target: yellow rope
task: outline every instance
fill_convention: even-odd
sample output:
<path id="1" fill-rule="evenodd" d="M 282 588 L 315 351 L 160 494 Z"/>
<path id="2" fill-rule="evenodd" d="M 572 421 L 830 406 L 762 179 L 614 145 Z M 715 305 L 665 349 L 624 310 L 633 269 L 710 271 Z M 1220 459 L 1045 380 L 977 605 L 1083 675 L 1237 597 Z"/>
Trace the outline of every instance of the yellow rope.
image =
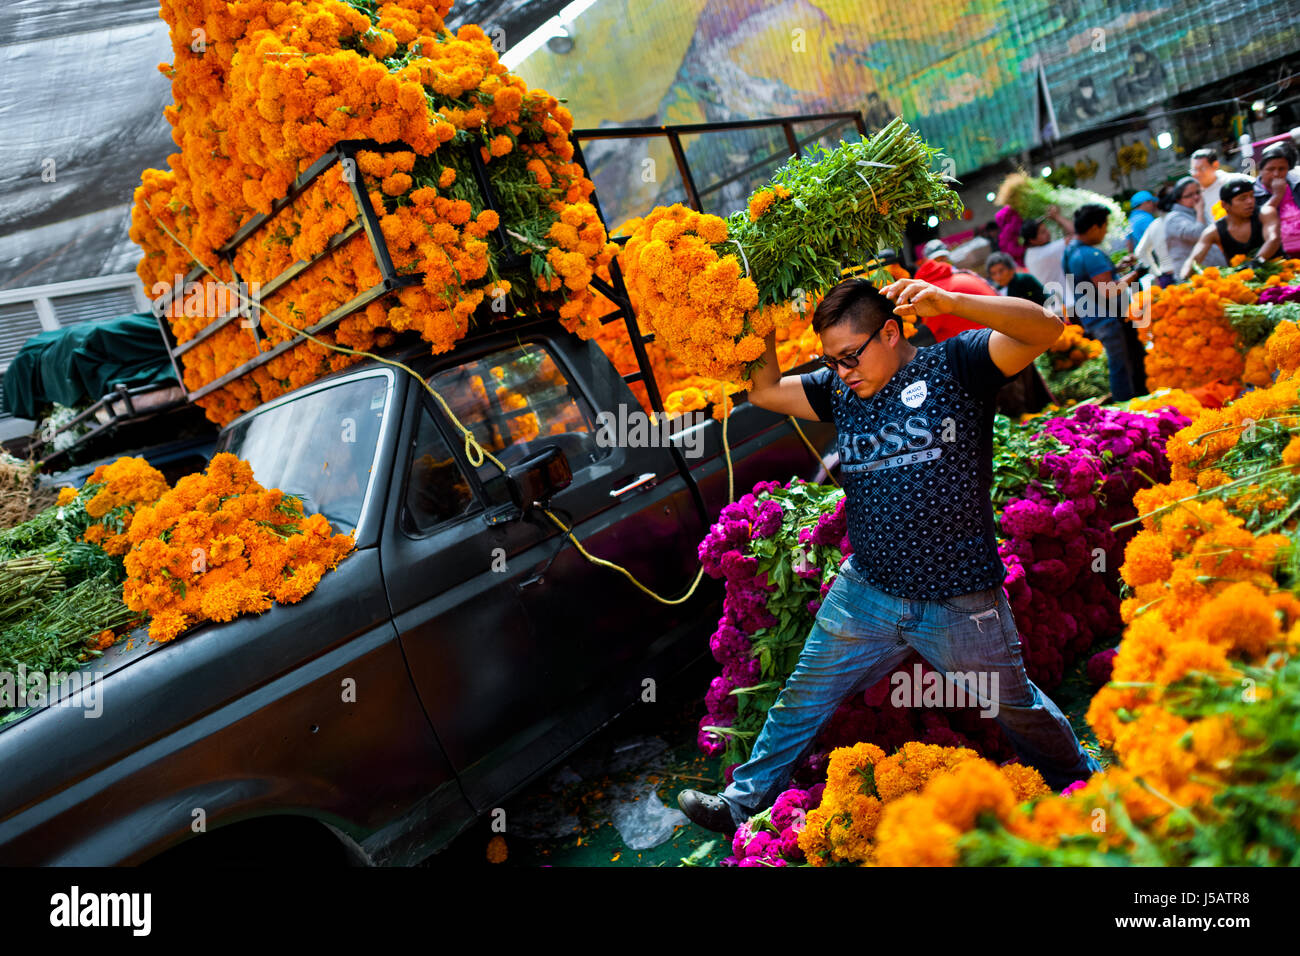
<path id="1" fill-rule="evenodd" d="M 729 409 L 726 388 L 726 382 L 720 382 L 721 398 L 723 406 L 723 412 L 721 438 L 728 472 L 728 503 L 734 503 L 734 478 L 728 436 Z"/>
<path id="2" fill-rule="evenodd" d="M 791 424 L 807 448 L 818 463 L 824 466 L 824 462 L 821 455 L 807 437 L 792 414 L 789 418 Z M 827 468 L 827 475 L 829 479 L 836 487 L 840 487 L 839 483 Z"/>
<path id="3" fill-rule="evenodd" d="M 253 302 L 236 287 L 235 294 L 247 305 L 254 306 L 285 328 L 326 348 L 347 354 L 364 356 L 404 371 L 416 379 L 430 396 L 437 401 L 454 426 L 463 433 L 465 455 L 470 464 L 476 468 L 489 459 L 504 474 L 507 470 L 502 462 L 481 446 L 471 431 L 458 418 L 444 399 L 422 376 L 406 365 L 368 352 L 324 341 L 303 330 L 284 322 L 263 306 Z M 568 537 L 583 556 L 595 564 L 613 569 L 622 574 L 640 590 L 662 604 L 674 605 L 683 603 L 693 595 L 701 580 L 704 569 L 701 565 L 688 591 L 678 599 L 666 599 L 641 584 L 631 573 L 621 566 L 590 554 L 581 544 L 569 528 L 548 509 L 543 509 Z M 156 222 L 211 278 L 223 286 L 224 282 L 189 249 L 161 220 L 154 216 Z M 726 417 L 723 422 L 723 440 L 728 476 L 728 503 L 734 502 L 733 481 L 733 465 L 726 439 Z M 150 215 L 154 214 L 146 201 L 145 206 Z"/>

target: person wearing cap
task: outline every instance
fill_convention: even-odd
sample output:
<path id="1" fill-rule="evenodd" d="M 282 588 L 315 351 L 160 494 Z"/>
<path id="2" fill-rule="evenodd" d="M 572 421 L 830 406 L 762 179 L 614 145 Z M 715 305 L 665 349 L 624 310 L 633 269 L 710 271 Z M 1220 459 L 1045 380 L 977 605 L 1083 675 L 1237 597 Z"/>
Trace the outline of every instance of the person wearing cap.
<path id="1" fill-rule="evenodd" d="M 1253 181 L 1243 175 L 1228 178 L 1221 188 L 1220 198 L 1225 210 L 1225 216 L 1204 230 L 1180 272 L 1181 278 L 1189 275 L 1194 265 L 1200 263 L 1210 249 L 1217 246 L 1228 261 L 1240 254 L 1263 261 L 1277 255 L 1281 247 L 1278 211 L 1271 206 L 1257 207 Z"/>
<path id="2" fill-rule="evenodd" d="M 924 246 L 915 277 L 949 292 L 957 292 L 978 295 L 997 295 L 997 291 L 976 273 L 954 267 L 951 261 L 950 251 L 942 239 L 932 239 Z M 934 336 L 936 342 L 942 342 L 965 330 L 982 328 L 979 324 L 953 314 L 940 313 L 924 317 L 924 324 Z"/>
<path id="3" fill-rule="evenodd" d="M 1279 234 L 1283 256 L 1290 258 L 1300 258 L 1300 172 L 1295 171 L 1296 159 L 1294 148 L 1288 143 L 1278 142 L 1270 145 L 1262 151 L 1258 169 L 1260 174 L 1254 186 L 1257 207 L 1271 206 L 1277 211 L 1279 219 Z"/>
<path id="4" fill-rule="evenodd" d="M 1132 253 L 1136 248 L 1148 227 L 1154 222 L 1157 200 L 1156 196 L 1147 190 L 1139 190 L 1130 199 L 1130 213 L 1129 217 L 1130 229 L 1126 238 L 1128 249 Z"/>
<path id="5" fill-rule="evenodd" d="M 1176 278 L 1182 276 L 1183 266 L 1190 260 L 1191 254 L 1210 220 L 1206 214 L 1202 188 L 1199 182 L 1192 176 L 1186 176 L 1176 182 L 1168 199 L 1169 213 L 1164 220 L 1164 236 L 1169 256 L 1166 263 Z M 1205 256 L 1201 265 L 1227 267 L 1227 261 L 1219 247 L 1211 246 Z"/>

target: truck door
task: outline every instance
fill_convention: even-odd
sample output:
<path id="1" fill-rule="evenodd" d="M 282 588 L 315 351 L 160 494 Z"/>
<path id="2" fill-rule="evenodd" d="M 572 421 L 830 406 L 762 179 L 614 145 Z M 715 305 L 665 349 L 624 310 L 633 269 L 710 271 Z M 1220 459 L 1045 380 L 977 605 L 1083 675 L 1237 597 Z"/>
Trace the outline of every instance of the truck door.
<path id="1" fill-rule="evenodd" d="M 465 458 L 461 434 L 417 383 L 411 389 L 420 413 L 411 430 L 410 453 L 404 475 L 395 474 L 392 522 L 385 537 L 384 566 L 399 632 L 431 719 L 471 801 L 482 806 L 549 762 L 636 699 L 647 654 L 702 602 L 667 609 L 644 596 L 615 571 L 587 562 L 549 518 L 537 511 L 518 516 L 503 473 L 489 462 L 472 469 Z M 597 408 L 607 411 L 620 386 L 632 412 L 636 400 L 599 350 L 536 337 L 528 342 L 504 339 L 464 349 L 455 362 L 432 371 L 430 383 L 479 442 L 508 467 L 550 444 L 562 448 L 573 472 L 573 483 L 552 501 L 551 509 L 592 553 L 627 567 L 648 586 L 670 597 L 682 593 L 694 573 L 694 544 L 680 533 L 685 488 L 666 447 L 620 447 L 617 427 L 602 432 Z"/>

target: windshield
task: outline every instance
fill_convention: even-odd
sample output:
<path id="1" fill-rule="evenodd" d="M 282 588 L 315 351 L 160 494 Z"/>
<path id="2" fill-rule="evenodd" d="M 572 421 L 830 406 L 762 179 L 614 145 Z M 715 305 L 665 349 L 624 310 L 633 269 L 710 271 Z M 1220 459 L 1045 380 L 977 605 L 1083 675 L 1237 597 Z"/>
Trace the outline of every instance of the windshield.
<path id="1" fill-rule="evenodd" d="M 324 388 L 260 411 L 230 428 L 218 439 L 216 452 L 230 452 L 251 465 L 257 482 L 268 489 L 276 488 L 301 498 L 306 514 L 324 514 L 337 533 L 354 533 L 361 515 L 375 461 L 388 388 L 389 376 L 378 374 Z"/>

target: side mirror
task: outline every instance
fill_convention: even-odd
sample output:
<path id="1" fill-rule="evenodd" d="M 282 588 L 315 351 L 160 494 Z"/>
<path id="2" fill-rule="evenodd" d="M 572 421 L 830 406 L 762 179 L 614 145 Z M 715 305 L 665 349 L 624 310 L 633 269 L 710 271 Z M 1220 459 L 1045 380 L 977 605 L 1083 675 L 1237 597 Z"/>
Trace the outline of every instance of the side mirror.
<path id="1" fill-rule="evenodd" d="M 507 470 L 507 482 L 511 496 L 516 506 L 525 511 L 535 507 L 546 507 L 552 497 L 568 487 L 572 480 L 571 468 L 563 451 L 559 447 L 551 446 L 526 458 Z"/>

